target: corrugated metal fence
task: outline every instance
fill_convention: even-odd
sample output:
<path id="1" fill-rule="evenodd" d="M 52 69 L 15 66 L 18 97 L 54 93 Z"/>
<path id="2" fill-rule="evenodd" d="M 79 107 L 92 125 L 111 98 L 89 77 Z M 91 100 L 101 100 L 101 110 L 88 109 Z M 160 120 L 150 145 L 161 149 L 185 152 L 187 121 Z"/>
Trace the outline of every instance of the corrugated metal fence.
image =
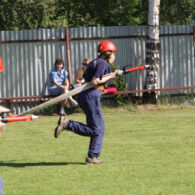
<path id="1" fill-rule="evenodd" d="M 131 67 L 139 66 L 145 64 L 145 46 L 147 30 L 147 26 L 115 26 L 113 27 L 91 27 L 62 29 L 44 29 L 13 31 L 6 31 L 0 32 L 0 55 L 4 64 L 4 72 L 0 72 L 0 97 L 16 97 L 27 96 L 48 95 L 47 87 L 49 83 L 48 78 L 49 73 L 53 66 L 56 58 L 63 58 L 67 63 L 66 46 L 66 40 L 69 39 L 71 74 L 74 83 L 76 69 L 81 66 L 82 59 L 87 57 L 92 60 L 97 57 L 96 47 L 101 40 L 109 39 L 115 43 L 117 47 L 117 51 L 115 64 L 121 67 L 124 65 L 131 64 Z M 159 79 L 158 88 L 178 87 L 195 85 L 194 41 L 195 28 L 191 25 L 174 25 L 172 26 L 160 26 L 161 61 L 159 72 Z M 143 89 L 144 81 L 144 71 L 137 71 L 125 76 L 125 80 L 128 84 L 128 90 L 138 90 Z M 28 108 L 22 104 L 13 108 L 17 113 Z M 69 37 L 65 37 L 67 29 L 69 33 Z M 171 93 L 177 93 L 175 90 Z"/>

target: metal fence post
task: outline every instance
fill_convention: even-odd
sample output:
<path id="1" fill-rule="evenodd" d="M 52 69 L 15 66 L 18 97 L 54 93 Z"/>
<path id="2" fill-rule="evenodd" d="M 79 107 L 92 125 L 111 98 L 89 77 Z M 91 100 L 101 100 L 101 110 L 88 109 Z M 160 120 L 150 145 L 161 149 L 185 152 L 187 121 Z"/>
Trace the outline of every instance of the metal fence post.
<path id="1" fill-rule="evenodd" d="M 69 77 L 69 83 L 71 86 L 72 82 L 71 67 L 70 59 L 70 55 L 69 42 L 69 32 L 68 28 L 65 29 L 66 37 L 66 48 L 67 62 L 67 66 Z"/>

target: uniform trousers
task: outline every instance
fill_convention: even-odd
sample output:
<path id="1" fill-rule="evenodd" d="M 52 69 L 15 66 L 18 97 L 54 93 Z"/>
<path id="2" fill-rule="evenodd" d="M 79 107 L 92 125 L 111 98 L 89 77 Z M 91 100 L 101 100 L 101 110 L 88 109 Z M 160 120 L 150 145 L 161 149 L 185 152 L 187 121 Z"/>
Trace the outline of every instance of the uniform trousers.
<path id="1" fill-rule="evenodd" d="M 97 157 L 100 155 L 102 148 L 105 129 L 105 125 L 101 107 L 101 97 L 102 93 L 100 90 L 96 89 L 90 89 L 78 94 L 78 101 L 79 105 L 82 109 L 84 112 L 86 116 L 86 124 L 70 120 L 69 121 L 66 126 L 66 129 L 71 131 L 79 135 L 86 136 L 90 137 L 90 141 L 88 155 L 89 158 Z"/>

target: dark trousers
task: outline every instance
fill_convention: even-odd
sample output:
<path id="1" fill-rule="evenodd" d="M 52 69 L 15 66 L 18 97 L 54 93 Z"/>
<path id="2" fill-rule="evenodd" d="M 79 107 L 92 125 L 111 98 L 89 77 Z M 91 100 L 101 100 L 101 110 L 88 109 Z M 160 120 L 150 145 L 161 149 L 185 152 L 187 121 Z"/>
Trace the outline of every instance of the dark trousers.
<path id="1" fill-rule="evenodd" d="M 97 157 L 100 155 L 102 148 L 104 135 L 105 127 L 103 115 L 102 113 L 100 99 L 101 101 L 101 91 L 100 93 L 99 90 L 95 93 L 82 93 L 78 95 L 78 102 L 80 106 L 86 115 L 86 120 L 87 124 L 85 124 L 78 122 L 72 121 L 70 120 L 65 128 L 77 134 L 84 136 L 89 136 L 90 138 L 90 142 L 88 154 L 88 157 L 92 158 L 93 157 Z"/>

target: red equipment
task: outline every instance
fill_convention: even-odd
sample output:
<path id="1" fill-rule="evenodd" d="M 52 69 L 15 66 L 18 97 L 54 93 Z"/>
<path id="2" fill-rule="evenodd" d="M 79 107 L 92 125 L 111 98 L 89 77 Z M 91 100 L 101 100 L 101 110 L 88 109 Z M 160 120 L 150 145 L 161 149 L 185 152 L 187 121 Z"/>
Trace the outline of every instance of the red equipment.
<path id="1" fill-rule="evenodd" d="M 112 88 L 107 88 L 105 91 L 106 94 L 113 94 L 117 92 L 117 91 L 116 87 L 110 87 Z"/>
<path id="2" fill-rule="evenodd" d="M 25 116 L 20 116 L 8 117 L 4 117 L 0 119 L 0 122 L 6 123 L 11 122 L 25 121 L 34 120 L 32 119 L 37 119 L 38 117 L 39 116 L 31 115 L 27 115 Z"/>
<path id="3" fill-rule="evenodd" d="M 122 69 L 124 70 L 117 70 L 117 75 L 122 75 L 126 74 L 130 72 L 133 72 L 138 70 L 145 69 L 151 66 L 149 65 L 145 65 L 141 66 L 132 68 L 129 68 L 129 69 L 125 67 L 125 68 Z"/>
<path id="4" fill-rule="evenodd" d="M 27 121 L 35 119 L 39 118 L 37 117 L 39 116 L 32 115 L 20 116 L 6 117 L 5 114 L 11 112 L 9 111 L 4 111 L 6 112 L 1 112 L 0 115 L 0 138 L 5 127 L 5 124 L 3 123 L 14 122 L 23 121 Z"/>
<path id="5" fill-rule="evenodd" d="M 150 65 L 145 65 L 143 66 L 142 66 L 131 68 L 128 69 L 128 72 L 133 72 L 139 70 L 148 68 Z"/>
<path id="6" fill-rule="evenodd" d="M 3 62 L 1 58 L 0 59 L 0 72 L 3 72 Z"/>
<path id="7" fill-rule="evenodd" d="M 97 48 L 97 52 L 101 53 L 107 51 L 112 51 L 116 52 L 117 50 L 117 49 L 114 43 L 110 41 L 106 40 L 104 41 L 103 41 L 99 44 Z"/>

